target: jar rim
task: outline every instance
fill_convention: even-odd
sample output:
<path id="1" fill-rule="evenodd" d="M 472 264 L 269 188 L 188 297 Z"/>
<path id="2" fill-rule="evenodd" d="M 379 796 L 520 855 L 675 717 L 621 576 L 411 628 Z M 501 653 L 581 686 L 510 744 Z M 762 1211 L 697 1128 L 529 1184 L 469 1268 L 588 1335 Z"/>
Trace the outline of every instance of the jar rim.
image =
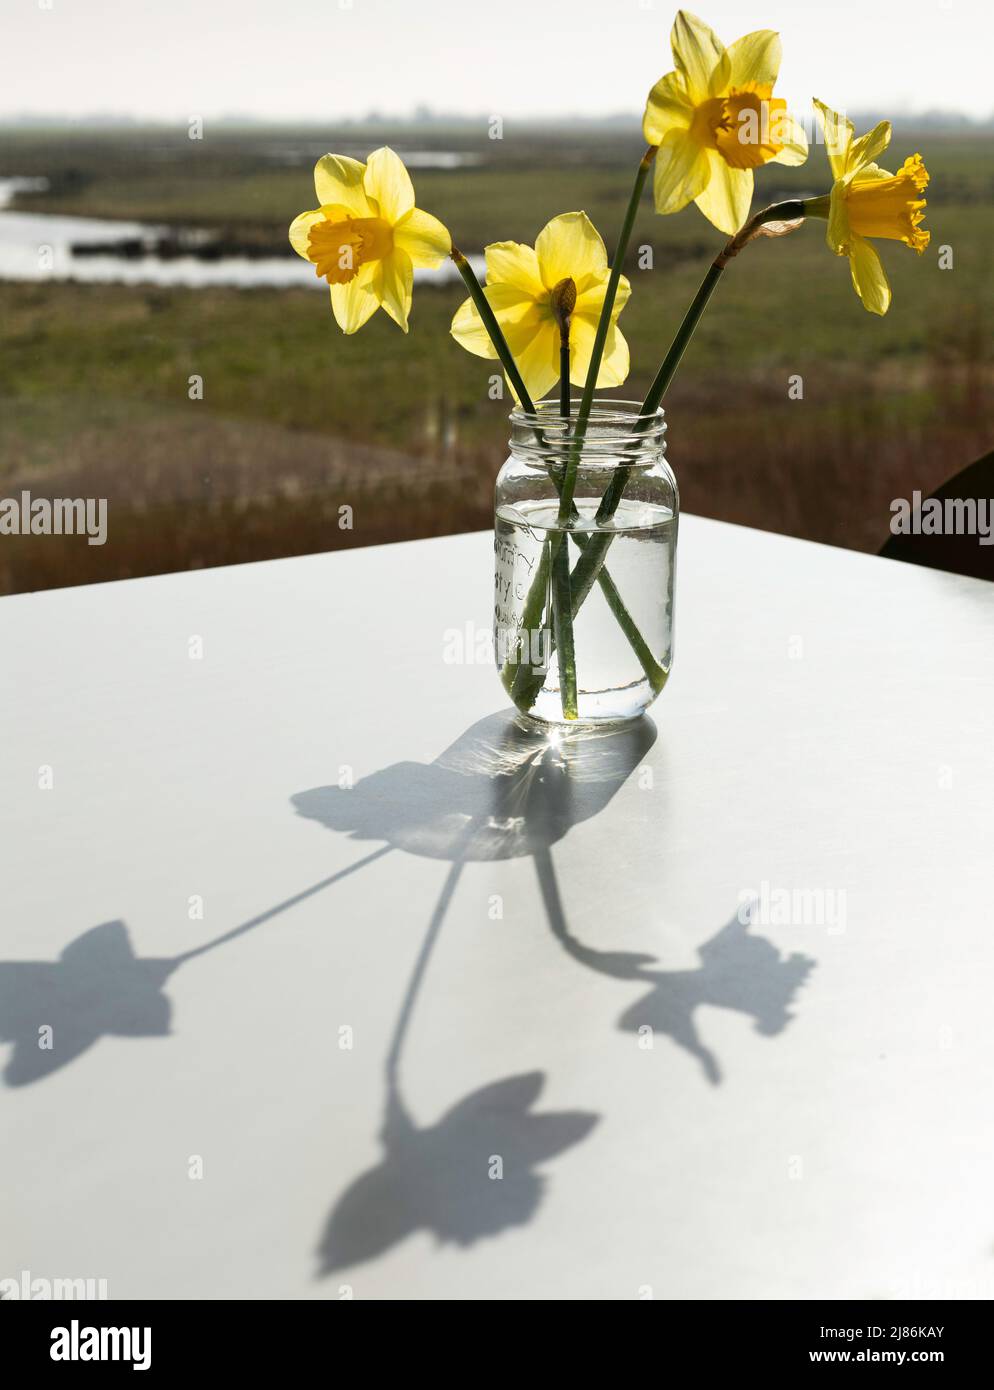
<path id="1" fill-rule="evenodd" d="M 644 413 L 640 402 L 595 396 L 581 444 L 581 467 L 617 466 L 619 450 L 632 465 L 654 462 L 665 449 L 666 420 L 663 407 Z M 570 416 L 562 417 L 558 400 L 548 399 L 537 403 L 534 413 L 526 411 L 518 404 L 509 414 L 513 434 L 509 442 L 513 455 L 539 463 L 561 462 L 572 453 L 576 440 L 575 429 L 580 400 L 571 400 Z"/>
<path id="2" fill-rule="evenodd" d="M 642 403 L 637 401 L 595 396 L 591 405 L 589 418 L 593 421 L 602 421 L 616 419 L 630 424 L 642 420 L 654 421 L 657 426 L 665 423 L 665 411 L 661 405 L 653 411 L 643 412 Z M 519 403 L 514 406 L 508 417 L 511 422 L 531 425 L 536 422 L 544 424 L 567 422 L 560 414 L 560 404 L 558 399 L 549 398 L 536 403 L 534 413 L 525 411 Z M 580 404 L 580 397 L 571 397 L 569 420 L 575 420 Z"/>

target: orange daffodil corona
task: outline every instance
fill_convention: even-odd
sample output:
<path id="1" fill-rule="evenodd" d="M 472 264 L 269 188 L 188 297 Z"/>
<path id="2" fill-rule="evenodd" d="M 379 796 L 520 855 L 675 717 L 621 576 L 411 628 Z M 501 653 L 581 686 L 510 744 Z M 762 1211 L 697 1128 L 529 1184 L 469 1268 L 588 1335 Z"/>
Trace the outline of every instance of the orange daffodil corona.
<path id="1" fill-rule="evenodd" d="M 882 120 L 874 129 L 854 141 L 854 128 L 851 122 L 817 100 L 813 102 L 821 120 L 834 182 L 831 193 L 823 198 L 805 201 L 807 215 L 828 217 L 827 244 L 838 255 L 848 257 L 855 290 L 868 310 L 881 315 L 887 313 L 892 293 L 878 254 L 867 238 L 898 239 L 920 254 L 929 245 L 930 233 L 921 227 L 926 200 L 921 196 L 930 178 L 919 153 L 907 158 L 896 176 L 888 173 L 872 161 L 887 148 L 891 137 L 891 123 Z"/>
<path id="2" fill-rule="evenodd" d="M 570 382 L 584 386 L 610 272 L 604 242 L 585 213 L 577 210 L 552 219 L 539 234 L 534 247 L 509 241 L 486 246 L 487 285 L 484 292 L 503 333 L 530 396 L 539 400 L 560 378 L 560 308 L 564 282 L 573 284 L 576 298 L 569 316 Z M 623 275 L 619 282 L 596 386 L 616 387 L 626 379 L 629 368 L 629 348 L 617 325 L 617 318 L 631 294 L 629 282 Z M 455 314 L 451 328 L 452 336 L 468 351 L 480 357 L 495 358 L 499 355 L 471 298 L 466 300 Z"/>
<path id="3" fill-rule="evenodd" d="M 296 253 L 315 265 L 317 275 L 329 281 L 333 314 L 344 333 L 352 334 L 362 327 L 380 306 L 407 333 L 412 299 L 413 269 L 439 267 L 452 251 L 449 233 L 439 220 L 415 207 L 414 188 L 402 160 L 386 146 L 371 154 L 366 164 L 344 156 L 329 154 L 319 160 L 313 173 L 319 209 L 301 213 L 290 226 L 289 239 Z"/>
<path id="4" fill-rule="evenodd" d="M 678 212 L 692 200 L 716 228 L 730 236 L 741 228 L 748 216 L 753 193 L 753 169 L 769 162 L 798 166 L 807 158 L 807 142 L 803 129 L 787 112 L 785 101 L 771 97 L 781 60 L 781 43 L 777 33 L 765 29 L 745 35 L 727 48 L 703 21 L 684 11 L 678 12 L 670 39 L 676 70 L 665 75 L 650 91 L 643 121 L 643 135 L 648 145 L 657 147 L 654 175 L 655 210 L 662 215 Z"/>

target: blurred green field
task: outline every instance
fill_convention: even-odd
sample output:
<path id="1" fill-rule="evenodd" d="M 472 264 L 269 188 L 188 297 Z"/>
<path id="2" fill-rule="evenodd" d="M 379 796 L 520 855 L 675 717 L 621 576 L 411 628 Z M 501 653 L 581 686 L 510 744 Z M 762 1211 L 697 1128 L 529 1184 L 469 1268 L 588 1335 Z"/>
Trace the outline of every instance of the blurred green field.
<path id="1" fill-rule="evenodd" d="M 0 587 L 12 590 L 217 563 L 489 525 L 493 479 L 505 454 L 507 402 L 489 399 L 490 364 L 464 354 L 447 333 L 462 294 L 456 286 L 418 290 L 408 338 L 381 314 L 351 339 L 338 332 L 322 290 L 188 289 L 0 281 L 0 491 L 108 496 L 112 526 L 106 547 L 6 539 L 0 557 Z M 936 484 L 994 445 L 991 216 L 994 193 L 991 137 L 899 130 L 884 162 L 890 168 L 919 148 L 932 175 L 927 222 L 933 242 L 921 259 L 896 242 L 880 248 L 895 294 L 886 319 L 867 314 L 851 289 L 848 266 L 825 248 L 823 224 L 810 223 L 785 240 L 753 244 L 728 270 L 667 400 L 670 454 L 688 510 L 838 544 L 876 550 L 887 535 L 889 500 Z M 465 152 L 483 161 L 473 168 L 414 172 L 419 205 L 442 217 L 466 253 L 499 239 L 532 240 L 549 216 L 583 207 L 602 231 L 610 251 L 642 146 L 636 128 L 507 130 L 501 142 L 469 128 L 387 131 L 208 130 L 202 143 L 159 131 L 0 131 L 0 175 L 45 176 L 51 190 L 17 200 L 16 208 L 197 226 L 286 255 L 286 224 L 314 201 L 310 165 L 327 147 L 361 156 L 377 145 Z M 694 209 L 659 219 L 647 196 L 636 226 L 628 268 L 634 294 L 620 321 L 632 349 L 633 371 L 619 395 L 640 398 L 722 237 Z M 829 187 L 824 150 L 817 146 L 802 169 L 765 168 L 758 177 L 756 205 Z M 355 507 L 355 529 L 338 530 L 337 508 Z M 188 377 L 204 377 L 204 401 L 188 400 Z M 803 378 L 803 400 L 789 399 L 788 380 Z M 939 269 L 939 247 L 952 247 L 953 269 Z M 652 269 L 639 269 L 639 248 L 652 247 Z"/>

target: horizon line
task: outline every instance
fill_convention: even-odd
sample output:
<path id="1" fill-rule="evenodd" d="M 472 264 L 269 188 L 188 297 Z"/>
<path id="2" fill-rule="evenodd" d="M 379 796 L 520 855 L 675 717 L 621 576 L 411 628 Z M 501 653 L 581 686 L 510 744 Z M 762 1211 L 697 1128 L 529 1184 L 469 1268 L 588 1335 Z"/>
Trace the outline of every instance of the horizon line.
<path id="1" fill-rule="evenodd" d="M 470 127 L 489 124 L 495 116 L 484 112 L 445 112 L 424 108 L 406 113 L 368 111 L 360 115 L 331 115 L 326 117 L 305 115 L 283 116 L 258 115 L 231 111 L 216 113 L 190 113 L 184 116 L 176 116 L 91 111 L 81 115 L 64 112 L 42 113 L 18 111 L 0 112 L 0 126 L 43 127 L 62 125 L 97 128 L 119 127 L 184 127 L 193 119 L 229 126 L 292 128 L 396 126 L 423 127 L 450 125 Z M 986 116 L 972 115 L 954 108 L 932 107 L 916 109 L 869 105 L 854 107 L 847 113 L 851 119 L 887 118 L 899 122 L 918 120 L 928 123 L 944 122 L 981 130 L 994 127 L 994 109 Z M 527 126 L 551 125 L 570 122 L 590 126 L 641 124 L 641 115 L 634 110 L 616 110 L 593 114 L 565 110 L 558 112 L 503 115 L 501 120 Z"/>

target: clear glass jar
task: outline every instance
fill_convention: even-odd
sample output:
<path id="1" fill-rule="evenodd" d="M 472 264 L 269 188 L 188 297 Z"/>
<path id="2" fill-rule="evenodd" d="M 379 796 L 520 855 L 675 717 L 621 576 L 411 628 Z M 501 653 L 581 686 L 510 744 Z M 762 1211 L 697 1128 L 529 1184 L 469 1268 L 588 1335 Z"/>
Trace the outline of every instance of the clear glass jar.
<path id="1" fill-rule="evenodd" d="M 623 721 L 639 717 L 661 691 L 672 667 L 675 569 L 679 506 L 677 482 L 665 458 L 665 423 L 662 410 L 644 418 L 637 403 L 595 399 L 584 438 L 576 440 L 576 401 L 565 421 L 555 401 L 541 402 L 534 417 L 516 408 L 511 414 L 511 454 L 497 477 L 495 507 L 495 649 L 500 676 L 517 709 L 548 724 Z"/>

